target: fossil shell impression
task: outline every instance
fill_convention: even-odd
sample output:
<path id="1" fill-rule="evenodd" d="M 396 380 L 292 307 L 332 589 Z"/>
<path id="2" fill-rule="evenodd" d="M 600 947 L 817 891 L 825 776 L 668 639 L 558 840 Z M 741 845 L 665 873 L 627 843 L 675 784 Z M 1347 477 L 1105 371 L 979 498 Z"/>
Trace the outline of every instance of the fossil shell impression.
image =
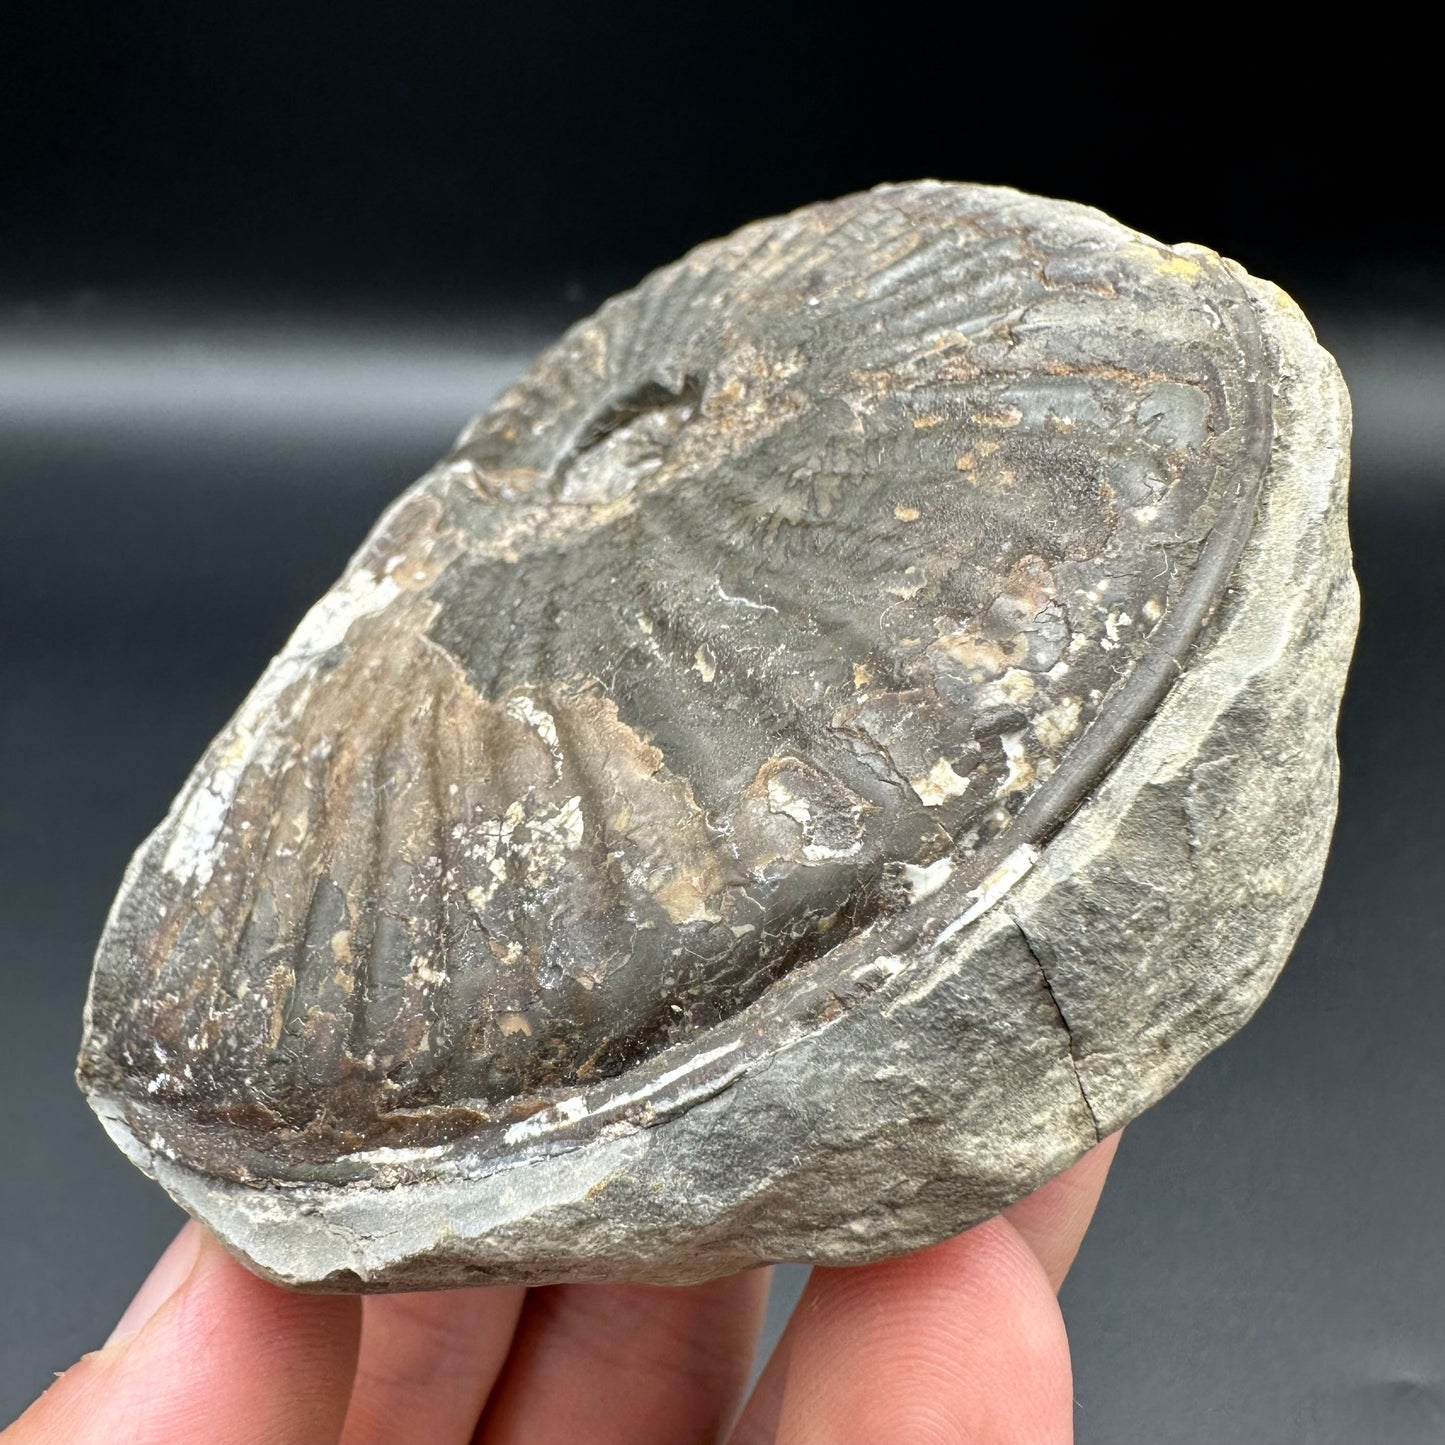
<path id="1" fill-rule="evenodd" d="M 704 245 L 571 329 L 389 512 L 211 747 L 128 871 L 97 957 L 79 1073 L 92 1103 L 123 1149 L 260 1271 L 294 1284 L 344 1290 L 607 1277 L 694 1280 L 767 1259 L 864 1260 L 937 1240 L 1021 1196 L 1148 1105 L 1251 1014 L 1283 961 L 1316 889 L 1334 811 L 1333 724 L 1356 616 L 1343 516 L 1348 404 L 1335 370 L 1288 299 L 1202 247 L 1164 247 L 1086 208 L 983 187 L 922 182 L 820 204 Z"/>

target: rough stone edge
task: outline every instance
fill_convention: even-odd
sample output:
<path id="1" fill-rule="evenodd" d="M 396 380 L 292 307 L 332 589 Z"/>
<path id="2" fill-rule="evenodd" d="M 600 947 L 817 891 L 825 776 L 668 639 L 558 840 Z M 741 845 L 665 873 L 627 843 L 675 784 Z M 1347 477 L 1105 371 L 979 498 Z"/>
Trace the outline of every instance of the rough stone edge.
<path id="1" fill-rule="evenodd" d="M 1347 530 L 1350 405 L 1344 381 L 1297 306 L 1284 292 L 1237 269 L 1279 358 L 1275 394 L 1276 437 L 1260 515 L 1216 624 L 1221 642 L 1189 668 L 1149 726 L 1147 747 L 1127 755 L 1091 804 L 1090 828 L 1058 840 L 1004 906 L 1029 939 L 1069 1028 L 1082 1084 L 1105 1134 L 1121 1127 L 1167 1094 L 1203 1056 L 1243 1027 L 1269 993 L 1311 909 L 1325 864 L 1337 806 L 1338 764 L 1333 735 L 1360 611 Z M 1147 902 L 1153 947 L 1129 947 L 1130 928 L 1095 906 L 1105 880 Z M 1171 960 L 1166 990 L 1151 982 L 1155 950 Z M 1156 1066 L 1144 1076 L 1123 1055 L 1140 1057 L 1142 1039 Z M 1139 1004 L 1125 1019 L 1101 1007 L 1104 998 Z M 1295 518 L 1303 520 L 1286 548 L 1277 540 Z M 1195 900 L 1179 899 L 1186 870 Z"/>
<path id="2" fill-rule="evenodd" d="M 118 1145 L 190 1212 L 210 1222 L 252 1269 L 283 1283 L 322 1289 L 411 1289 L 453 1284 L 607 1278 L 691 1282 L 774 1259 L 855 1264 L 927 1244 L 980 1220 L 1060 1171 L 1093 1142 L 1151 1105 L 1251 1015 L 1279 972 L 1316 892 L 1334 811 L 1334 725 L 1357 609 L 1345 523 L 1349 404 L 1338 372 L 1292 301 L 1239 271 L 1278 358 L 1276 438 L 1260 514 L 1227 598 L 1183 677 L 1087 805 L 1050 841 L 1032 872 L 945 947 L 915 960 L 832 1026 L 790 1043 L 715 1094 L 649 1128 L 622 1130 L 565 1150 L 519 1152 L 519 1166 L 478 1178 L 435 1179 L 384 1189 L 255 1189 L 215 1183 L 174 1164 L 128 1130 L 115 1100 L 91 1100 Z M 1098 1006 L 1101 945 L 1121 947 L 1143 1002 L 1127 1019 Z M 1165 918 L 1109 933 L 1092 901 L 1120 889 L 1163 904 Z M 1142 1030 L 1162 1045 L 1156 1069 L 1146 1072 L 1121 1065 Z M 1283 856 L 1273 818 L 1309 824 Z M 1195 822 L 1217 804 L 1225 824 L 1200 835 Z M 1160 857 L 1178 859 L 1181 837 L 1189 867 L 1159 868 Z M 1267 745 L 1241 757 L 1229 749 L 1252 739 Z M 950 1070 L 965 1048 L 976 1067 Z"/>

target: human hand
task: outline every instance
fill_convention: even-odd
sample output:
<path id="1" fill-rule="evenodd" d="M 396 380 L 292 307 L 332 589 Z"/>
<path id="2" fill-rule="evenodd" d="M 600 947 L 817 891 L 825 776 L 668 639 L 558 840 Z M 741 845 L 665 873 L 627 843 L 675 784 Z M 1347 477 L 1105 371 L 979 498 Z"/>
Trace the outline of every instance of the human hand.
<path id="1" fill-rule="evenodd" d="M 237 1265 L 202 1227 L 190 1222 L 167 1250 L 106 1344 L 66 1372 L 0 1439 L 0 1445 L 492 1445 L 778 1445 L 985 1442 L 989 1445 L 1062 1445 L 1072 1439 L 1072 1383 L 1064 1325 L 1054 1297 L 1089 1223 L 1117 1144 L 1117 1134 L 1005 1214 L 931 1249 L 866 1267 L 815 1269 L 783 1339 L 738 1420 L 763 1316 L 769 1272 L 762 1270 L 687 1288 L 623 1284 L 481 1289 L 361 1298 L 296 1294 L 268 1284 Z"/>

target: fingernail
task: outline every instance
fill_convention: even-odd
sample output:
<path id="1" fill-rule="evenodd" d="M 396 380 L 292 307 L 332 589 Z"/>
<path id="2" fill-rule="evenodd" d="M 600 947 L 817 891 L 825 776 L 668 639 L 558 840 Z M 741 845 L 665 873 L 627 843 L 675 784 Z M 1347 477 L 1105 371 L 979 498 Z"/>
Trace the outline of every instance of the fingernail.
<path id="1" fill-rule="evenodd" d="M 167 1299 L 171 1297 L 189 1275 L 196 1261 L 202 1240 L 201 1228 L 193 1221 L 186 1224 L 157 1262 L 106 1341 L 105 1348 L 126 1343 L 136 1335 Z"/>

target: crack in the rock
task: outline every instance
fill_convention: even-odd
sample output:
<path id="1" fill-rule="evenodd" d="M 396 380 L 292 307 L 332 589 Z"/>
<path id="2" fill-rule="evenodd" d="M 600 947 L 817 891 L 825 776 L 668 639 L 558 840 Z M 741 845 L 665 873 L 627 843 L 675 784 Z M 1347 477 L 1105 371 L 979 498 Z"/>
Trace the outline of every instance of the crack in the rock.
<path id="1" fill-rule="evenodd" d="M 1088 1114 L 1096 1141 L 1102 1140 L 1104 1136 L 1096 1113 L 1083 1080 L 1072 1028 L 1056 994 L 1043 960 L 1019 919 L 1010 909 L 1004 908 L 1004 912 L 1016 928 L 1037 968 L 1042 985 L 1053 1007 L 1066 1036 L 1069 1058 L 1081 1099 Z"/>

